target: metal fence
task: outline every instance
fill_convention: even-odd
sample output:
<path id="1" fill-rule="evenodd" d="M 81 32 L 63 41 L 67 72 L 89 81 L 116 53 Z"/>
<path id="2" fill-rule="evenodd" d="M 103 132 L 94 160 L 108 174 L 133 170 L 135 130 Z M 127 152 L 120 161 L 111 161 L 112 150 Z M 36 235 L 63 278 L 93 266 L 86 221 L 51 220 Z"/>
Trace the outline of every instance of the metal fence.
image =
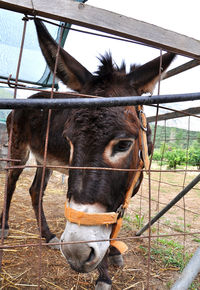
<path id="1" fill-rule="evenodd" d="M 189 158 L 191 143 L 195 140 L 199 142 L 198 137 L 191 136 L 190 117 L 196 118 L 199 123 L 199 116 L 193 113 L 179 111 L 179 115 L 188 116 L 188 128 L 184 137 L 180 140 L 186 144 L 184 149 L 185 161 L 169 170 L 165 153 L 174 149 L 167 144 L 177 141 L 176 136 L 167 137 L 167 120 L 162 128 L 164 133 L 161 140 L 163 148 L 160 153 L 160 158 L 153 162 L 149 171 L 145 176 L 140 192 L 134 197 L 124 219 L 124 225 L 120 238 L 127 241 L 129 248 L 128 254 L 125 258 L 125 268 L 119 269 L 111 268 L 111 275 L 113 282 L 113 289 L 151 289 L 171 287 L 176 278 L 198 246 L 200 241 L 199 218 L 199 198 L 200 190 L 198 182 L 199 166 L 189 164 Z M 0 249 L 1 277 L 1 289 L 43 288 L 48 289 L 92 289 L 97 274 L 76 274 L 68 268 L 59 252 L 48 248 L 38 234 L 30 202 L 27 194 L 36 164 L 30 162 L 25 166 L 27 170 L 19 181 L 12 206 L 12 212 L 10 217 L 11 233 L 6 240 L 2 237 Z M 22 88 L 18 82 L 18 77 L 20 69 L 20 61 L 26 29 L 26 21 L 25 21 L 21 49 L 15 83 L 7 82 L 13 88 L 14 100 L 0 100 L 0 109 L 34 108 L 39 109 L 43 108 L 58 109 L 80 107 L 115 106 L 136 105 L 141 104 L 148 105 L 157 104 L 157 112 L 154 122 L 154 142 L 156 146 L 156 135 L 159 123 L 159 104 L 190 100 L 200 100 L 200 93 L 189 94 L 145 97 L 101 98 L 93 98 L 89 95 L 74 99 L 73 94 L 65 100 L 52 99 L 38 100 L 29 99 L 23 100 L 16 99 L 17 90 Z M 65 222 L 63 211 L 67 187 L 67 181 L 62 182 L 62 175 L 55 174 L 47 190 L 46 198 L 47 218 L 59 237 L 64 227 Z M 8 173 L 11 168 L 10 151 L 12 139 L 12 129 L 8 146 L 5 137 L 5 129 L 0 138 L 1 147 L 8 148 L 8 155 L 5 159 L 4 152 L 0 160 L 5 162 L 0 170 L 1 204 L 5 209 Z M 170 203 L 180 192 L 184 191 L 188 184 L 191 185 L 185 195 L 168 210 L 156 223 L 151 225 L 141 236 L 146 223 L 150 223 L 151 219 Z M 165 110 L 177 111 L 165 106 Z M 55 191 L 55 187 L 61 191 L 59 195 Z M 53 87 L 50 95 L 56 94 Z M 194 283 L 200 283 L 198 276 Z M 46 137 L 46 149 L 49 141 Z"/>

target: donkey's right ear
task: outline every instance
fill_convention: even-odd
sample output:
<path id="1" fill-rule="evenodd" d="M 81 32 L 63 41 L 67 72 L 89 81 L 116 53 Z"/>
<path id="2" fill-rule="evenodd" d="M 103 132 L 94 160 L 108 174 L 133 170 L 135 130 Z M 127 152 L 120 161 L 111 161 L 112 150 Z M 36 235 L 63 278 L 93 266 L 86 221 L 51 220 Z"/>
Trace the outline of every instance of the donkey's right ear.
<path id="1" fill-rule="evenodd" d="M 86 82 L 87 82 L 91 79 L 92 75 L 90 72 L 62 48 L 60 48 L 57 67 L 56 76 L 66 85 L 72 89 L 79 92 L 82 88 Z M 54 39 L 51 36 L 44 25 L 39 19 L 35 18 L 34 22 L 35 22 L 40 47 L 45 58 L 47 63 L 53 73 L 55 67 L 56 57 L 58 50 L 58 45 Z"/>

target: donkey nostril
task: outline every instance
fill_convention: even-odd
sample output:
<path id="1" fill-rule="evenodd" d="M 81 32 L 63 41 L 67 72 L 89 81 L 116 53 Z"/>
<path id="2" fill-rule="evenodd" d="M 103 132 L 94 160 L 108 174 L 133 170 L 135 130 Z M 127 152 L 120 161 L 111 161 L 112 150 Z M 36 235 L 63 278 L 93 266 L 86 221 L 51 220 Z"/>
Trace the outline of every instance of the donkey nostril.
<path id="1" fill-rule="evenodd" d="M 87 263 L 88 263 L 92 262 L 95 258 L 95 253 L 94 248 L 91 247 L 90 250 L 91 248 L 90 254 L 86 262 Z"/>

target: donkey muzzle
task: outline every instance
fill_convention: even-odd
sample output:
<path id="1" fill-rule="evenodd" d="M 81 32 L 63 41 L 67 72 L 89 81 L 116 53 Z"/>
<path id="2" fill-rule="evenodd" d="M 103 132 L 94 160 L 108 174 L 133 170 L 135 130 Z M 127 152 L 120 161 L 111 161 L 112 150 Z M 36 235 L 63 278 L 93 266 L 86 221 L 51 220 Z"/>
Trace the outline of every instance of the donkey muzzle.
<path id="1" fill-rule="evenodd" d="M 67 222 L 66 227 L 64 232 L 61 237 L 61 246 L 60 248 L 63 255 L 67 260 L 71 267 L 73 269 L 78 272 L 89 272 L 94 270 L 102 260 L 106 253 L 109 247 L 110 243 L 108 240 L 110 236 L 111 232 L 111 226 L 80 226 L 74 223 Z M 106 239 L 108 241 L 102 241 Z"/>

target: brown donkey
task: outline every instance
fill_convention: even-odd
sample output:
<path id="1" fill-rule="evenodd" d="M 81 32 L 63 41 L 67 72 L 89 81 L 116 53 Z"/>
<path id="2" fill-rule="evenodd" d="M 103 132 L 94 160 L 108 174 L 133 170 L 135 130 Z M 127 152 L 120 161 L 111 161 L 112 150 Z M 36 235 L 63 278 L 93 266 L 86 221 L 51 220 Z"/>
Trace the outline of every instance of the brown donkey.
<path id="1" fill-rule="evenodd" d="M 135 173 L 129 173 L 125 171 L 98 170 L 94 168 L 100 167 L 128 169 L 130 168 L 137 169 L 141 158 L 138 136 L 140 124 L 136 107 L 115 107 L 107 108 L 103 107 L 92 109 L 87 108 L 52 110 L 50 125 L 47 161 L 47 168 L 45 172 L 44 191 L 47 185 L 51 172 L 48 165 L 70 165 L 76 167 L 95 167 L 91 169 L 69 169 L 68 189 L 67 196 L 68 203 L 71 208 L 86 213 L 99 213 L 116 212 L 123 202 L 130 180 Z M 110 53 L 100 59 L 101 63 L 97 72 L 93 75 L 76 60 L 61 48 L 58 59 L 57 76 L 65 84 L 73 90 L 80 93 L 104 97 L 135 96 L 152 91 L 159 77 L 160 58 L 155 59 L 142 66 L 132 66 L 131 71 L 126 73 L 124 64 L 120 67 L 114 65 Z M 68 221 L 61 238 L 61 251 L 73 269 L 79 272 L 88 272 L 97 268 L 100 274 L 95 289 L 111 289 L 111 283 L 107 271 L 107 255 L 111 255 L 113 263 L 122 264 L 123 260 L 118 250 L 110 246 L 109 240 L 113 226 L 95 225 L 81 225 Z M 43 164 L 44 148 L 47 123 L 48 110 L 27 109 L 15 110 L 11 153 L 12 159 L 21 159 L 20 166 L 27 162 L 30 150 L 39 165 Z M 53 72 L 56 59 L 57 45 L 48 32 L 42 22 L 36 19 L 35 21 L 40 47 L 49 66 Z M 9 208 L 16 183 L 23 169 L 14 168 L 9 171 L 6 208 L 5 215 L 5 236 L 8 232 L 8 224 Z M 39 199 L 40 186 L 42 174 L 42 167 L 36 169 L 35 177 L 30 189 L 32 203 L 38 223 Z M 59 241 L 48 227 L 42 205 L 41 206 L 41 235 L 49 242 Z M 166 70 L 174 58 L 174 53 L 165 53 L 162 58 L 162 73 Z M 31 98 L 50 98 L 50 92 L 34 94 Z M 133 195 L 137 192 L 142 178 L 142 174 L 133 191 Z M 150 130 L 149 126 L 147 131 L 149 151 L 151 146 Z M 10 114 L 7 121 L 8 132 L 10 131 L 11 121 Z M 65 98 L 65 94 L 59 93 L 55 98 Z M 87 241 L 84 243 L 68 243 L 74 241 Z M 19 165 L 13 161 L 12 165 Z"/>

